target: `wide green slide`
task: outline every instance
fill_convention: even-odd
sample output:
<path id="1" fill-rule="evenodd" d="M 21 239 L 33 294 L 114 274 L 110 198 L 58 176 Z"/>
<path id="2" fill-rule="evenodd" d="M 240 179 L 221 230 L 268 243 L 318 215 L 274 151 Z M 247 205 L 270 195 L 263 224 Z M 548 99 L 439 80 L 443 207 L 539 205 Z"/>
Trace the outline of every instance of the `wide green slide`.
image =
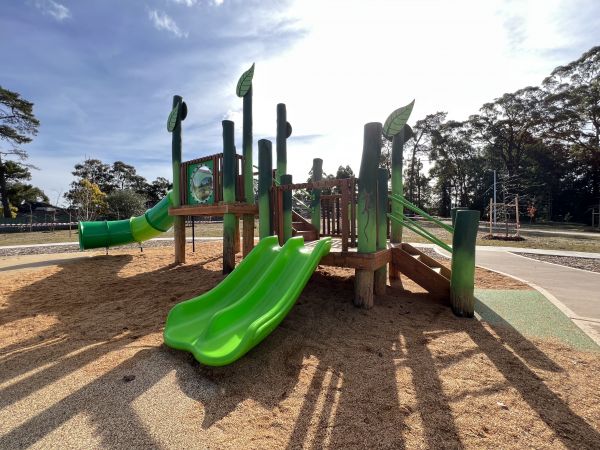
<path id="1" fill-rule="evenodd" d="M 281 248 L 275 235 L 262 239 L 238 267 L 213 289 L 195 298 L 183 302 L 172 308 L 167 318 L 164 334 L 164 341 L 170 347 L 191 352 L 198 361 L 206 365 L 221 366 L 229 364 L 240 358 L 272 332 L 288 313 L 313 273 L 322 257 L 329 253 L 331 246 L 331 238 L 322 239 L 313 247 L 306 247 L 302 237 L 291 238 Z"/>
<path id="2" fill-rule="evenodd" d="M 165 197 L 153 207 L 149 209 L 142 215 L 128 219 L 108 221 L 79 222 L 78 228 L 80 250 L 109 247 L 136 242 L 140 243 L 153 238 L 169 230 L 173 224 L 175 218 L 168 214 L 169 207 L 173 206 L 172 199 L 172 191 L 169 191 Z"/>

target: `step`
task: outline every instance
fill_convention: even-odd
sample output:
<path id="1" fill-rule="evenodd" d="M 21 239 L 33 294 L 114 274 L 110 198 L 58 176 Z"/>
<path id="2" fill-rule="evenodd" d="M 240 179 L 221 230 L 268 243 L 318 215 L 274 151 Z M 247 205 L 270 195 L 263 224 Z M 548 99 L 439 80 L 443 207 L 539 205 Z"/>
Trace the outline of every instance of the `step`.
<path id="1" fill-rule="evenodd" d="M 431 267 L 423 262 L 422 259 L 427 259 L 426 255 L 418 255 L 422 258 L 415 258 L 415 255 L 407 252 L 401 247 L 396 247 L 392 249 L 392 261 L 399 271 L 425 289 L 434 297 L 445 300 L 449 300 L 450 290 L 450 281 L 442 273 L 443 267 Z"/>
<path id="2" fill-rule="evenodd" d="M 317 234 L 315 230 L 303 231 L 293 230 L 293 235 L 295 236 L 299 236 L 303 237 L 305 242 L 308 242 L 317 240 Z"/>

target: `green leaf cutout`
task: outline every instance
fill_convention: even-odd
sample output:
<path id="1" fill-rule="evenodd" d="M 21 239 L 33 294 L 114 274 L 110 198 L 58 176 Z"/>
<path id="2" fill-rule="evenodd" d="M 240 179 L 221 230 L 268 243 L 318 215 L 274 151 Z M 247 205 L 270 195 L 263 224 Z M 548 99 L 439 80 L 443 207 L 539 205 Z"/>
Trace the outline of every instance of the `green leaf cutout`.
<path id="1" fill-rule="evenodd" d="M 407 105 L 400 108 L 391 113 L 385 122 L 383 129 L 383 134 L 387 139 L 391 139 L 393 136 L 401 131 L 408 120 L 412 111 L 415 101 L 414 99 L 412 102 Z"/>
<path id="2" fill-rule="evenodd" d="M 173 131 L 177 124 L 178 115 L 179 111 L 179 104 L 177 104 L 172 110 L 170 114 L 169 115 L 167 123 L 167 129 L 170 133 L 171 132 Z"/>
<path id="3" fill-rule="evenodd" d="M 253 63 L 251 67 L 247 71 L 243 73 L 238 82 L 236 89 L 236 93 L 238 97 L 244 97 L 249 90 L 252 84 L 253 77 L 255 64 Z"/>

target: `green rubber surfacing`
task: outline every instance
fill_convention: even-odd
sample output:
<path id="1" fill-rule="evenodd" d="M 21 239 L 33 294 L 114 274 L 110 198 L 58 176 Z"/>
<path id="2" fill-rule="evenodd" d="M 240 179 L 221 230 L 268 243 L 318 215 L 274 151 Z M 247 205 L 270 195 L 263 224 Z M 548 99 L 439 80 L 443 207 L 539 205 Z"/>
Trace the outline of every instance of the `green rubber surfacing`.
<path id="1" fill-rule="evenodd" d="M 534 290 L 490 290 L 476 289 L 475 294 L 475 308 L 476 316 L 481 320 L 494 325 L 499 325 L 511 328 L 525 336 L 531 336 L 539 338 L 557 340 L 577 350 L 592 351 L 600 352 L 600 347 L 553 304 L 540 293 Z"/>
<path id="2" fill-rule="evenodd" d="M 281 248 L 275 235 L 263 239 L 238 266 L 225 279 L 209 292 L 181 303 L 172 308 L 167 318 L 164 333 L 164 342 L 170 347 L 191 352 L 198 361 L 206 365 L 221 366 L 229 364 L 240 358 L 270 334 L 287 315 L 313 273 L 322 257 L 329 253 L 331 246 L 331 238 L 321 239 L 314 248 L 306 248 L 302 237 L 291 238 Z"/>

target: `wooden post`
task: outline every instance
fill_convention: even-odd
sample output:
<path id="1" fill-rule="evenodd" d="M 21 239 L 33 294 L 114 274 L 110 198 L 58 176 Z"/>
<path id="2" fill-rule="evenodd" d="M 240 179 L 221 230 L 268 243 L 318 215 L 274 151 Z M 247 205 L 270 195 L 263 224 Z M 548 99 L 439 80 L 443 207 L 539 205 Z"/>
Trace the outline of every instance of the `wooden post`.
<path id="1" fill-rule="evenodd" d="M 517 223 L 517 237 L 519 237 L 519 230 L 520 226 L 519 219 L 519 194 L 517 194 L 515 198 L 515 219 Z"/>
<path id="2" fill-rule="evenodd" d="M 312 193 L 311 204 L 311 222 L 313 226 L 317 232 L 317 238 L 319 238 L 321 230 L 320 226 L 321 224 L 321 189 L 313 189 Z M 319 158 L 313 159 L 312 174 L 312 182 L 322 181 L 322 168 L 323 160 Z"/>
<path id="3" fill-rule="evenodd" d="M 403 147 L 406 141 L 412 137 L 412 131 L 410 127 L 405 125 L 403 129 L 392 138 L 391 171 L 391 186 L 392 194 L 403 197 Z M 390 234 L 390 243 L 399 245 L 402 241 L 402 225 L 392 220 Z M 390 283 L 393 287 L 401 289 L 403 288 L 400 272 L 392 262 L 389 266 L 390 271 L 389 273 Z M 400 219 L 403 215 L 403 205 L 398 202 L 393 202 L 391 206 L 391 213 Z"/>
<path id="4" fill-rule="evenodd" d="M 271 194 L 270 190 L 273 184 L 272 171 L 272 145 L 271 141 L 264 139 L 258 140 L 259 162 L 259 174 L 258 195 L 259 217 L 259 238 L 262 239 L 271 235 L 272 227 L 271 221 L 272 219 L 272 213 L 270 196 Z"/>
<path id="5" fill-rule="evenodd" d="M 489 229 L 490 239 L 493 235 L 493 231 L 492 220 L 493 219 L 492 214 L 493 202 L 492 198 L 490 198 L 489 207 Z"/>
<path id="6" fill-rule="evenodd" d="M 456 215 L 457 211 L 463 210 L 467 210 L 470 208 L 464 207 L 453 207 L 455 208 L 451 208 L 450 215 L 451 213 L 451 221 L 452 227 L 454 227 L 456 218 Z"/>
<path id="7" fill-rule="evenodd" d="M 357 203 L 356 194 L 356 179 L 352 177 L 350 185 L 350 241 L 351 239 L 350 245 L 355 248 L 356 245 L 356 201 Z"/>
<path id="8" fill-rule="evenodd" d="M 377 241 L 376 248 L 378 251 L 387 249 L 387 223 L 388 201 L 388 176 L 387 169 L 380 167 L 377 171 Z M 387 277 L 387 264 L 376 270 L 374 276 L 374 290 L 376 295 L 384 295 L 386 291 Z"/>
<path id="9" fill-rule="evenodd" d="M 287 173 L 287 118 L 286 105 L 282 103 L 277 105 L 277 126 L 276 143 L 277 165 L 277 180 L 281 185 L 281 177 Z"/>
<path id="10" fill-rule="evenodd" d="M 223 199 L 224 203 L 235 203 L 235 161 L 234 128 L 234 122 L 227 120 L 222 121 L 223 131 Z M 228 275 L 235 267 L 235 236 L 236 222 L 239 222 L 235 214 L 227 213 L 223 217 L 223 273 Z"/>
<path id="11" fill-rule="evenodd" d="M 179 111 L 177 115 L 176 124 L 172 131 L 172 172 L 173 180 L 172 197 L 173 206 L 177 207 L 181 206 L 181 179 L 180 174 L 181 170 L 182 150 L 182 131 L 181 127 L 182 113 L 182 108 L 183 100 L 181 96 L 173 95 L 172 109 L 179 108 Z M 185 263 L 185 247 L 186 241 L 185 216 L 175 216 L 173 227 L 174 228 L 175 264 L 181 264 Z"/>
<path id="12" fill-rule="evenodd" d="M 380 161 L 382 129 L 381 123 L 367 123 L 364 128 L 364 134 L 363 151 L 359 175 L 358 212 L 358 252 L 365 253 L 372 253 L 376 251 L 376 243 L 377 232 L 376 228 L 377 168 Z M 370 270 L 355 269 L 355 290 L 354 305 L 370 309 L 373 305 L 374 272 Z"/>
<path id="13" fill-rule="evenodd" d="M 283 228 L 282 232 L 283 236 L 283 241 L 284 243 L 292 237 L 292 189 L 286 189 L 282 191 L 282 202 L 283 224 Z M 292 184 L 292 175 L 285 174 L 281 176 L 281 182 L 282 186 Z"/>
<path id="14" fill-rule="evenodd" d="M 451 278 L 450 293 L 451 305 L 454 313 L 459 316 L 469 317 L 473 317 L 474 313 L 474 289 L 475 259 L 476 239 L 480 216 L 480 212 L 471 210 L 460 210 L 456 212 L 455 230 L 453 236 L 453 249 L 451 268 Z"/>
<path id="15" fill-rule="evenodd" d="M 342 203 L 342 239 L 342 252 L 347 252 L 349 247 L 348 243 L 350 230 L 349 217 L 350 189 L 350 181 L 351 180 L 347 179 L 342 181 L 341 185 L 342 197 L 341 201 Z"/>

